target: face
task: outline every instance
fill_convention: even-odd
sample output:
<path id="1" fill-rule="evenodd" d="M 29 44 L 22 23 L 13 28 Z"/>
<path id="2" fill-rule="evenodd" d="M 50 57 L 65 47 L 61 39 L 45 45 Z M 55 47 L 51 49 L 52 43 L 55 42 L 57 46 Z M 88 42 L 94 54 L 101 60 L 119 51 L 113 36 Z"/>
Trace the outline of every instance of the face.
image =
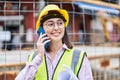
<path id="1" fill-rule="evenodd" d="M 64 25 L 64 21 L 60 18 L 52 18 L 47 20 L 43 23 L 43 27 L 47 35 L 51 40 L 52 41 L 62 41 L 62 39 L 64 35 L 65 28 Z"/>

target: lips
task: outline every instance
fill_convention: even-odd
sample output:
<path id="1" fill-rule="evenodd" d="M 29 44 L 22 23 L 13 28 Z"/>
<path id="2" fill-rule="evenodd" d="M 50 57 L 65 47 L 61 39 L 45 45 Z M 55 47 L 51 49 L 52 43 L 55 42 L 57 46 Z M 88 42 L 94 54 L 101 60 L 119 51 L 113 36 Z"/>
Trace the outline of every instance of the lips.
<path id="1" fill-rule="evenodd" d="M 60 33 L 58 32 L 56 33 L 52 33 L 52 35 L 56 37 L 60 35 Z"/>

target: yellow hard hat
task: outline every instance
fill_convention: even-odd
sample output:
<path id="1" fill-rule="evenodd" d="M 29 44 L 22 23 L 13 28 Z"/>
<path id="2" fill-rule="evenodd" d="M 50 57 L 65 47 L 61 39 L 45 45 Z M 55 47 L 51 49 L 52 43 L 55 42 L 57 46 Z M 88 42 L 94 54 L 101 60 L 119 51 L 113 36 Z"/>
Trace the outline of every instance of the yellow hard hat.
<path id="1" fill-rule="evenodd" d="M 40 13 L 36 23 L 36 30 L 38 30 L 41 24 L 42 17 L 48 14 L 48 11 L 53 11 L 53 10 L 58 12 L 63 16 L 66 21 L 65 23 L 65 27 L 67 27 L 69 20 L 69 16 L 68 12 L 64 9 L 60 9 L 57 5 L 51 4 L 50 4 L 45 7 L 44 8 Z"/>

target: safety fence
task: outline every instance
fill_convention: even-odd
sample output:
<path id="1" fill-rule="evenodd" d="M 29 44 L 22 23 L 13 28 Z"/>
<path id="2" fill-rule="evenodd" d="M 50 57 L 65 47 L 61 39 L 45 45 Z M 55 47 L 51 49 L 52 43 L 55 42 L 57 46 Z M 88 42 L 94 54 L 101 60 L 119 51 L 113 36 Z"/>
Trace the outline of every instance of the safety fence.
<path id="1" fill-rule="evenodd" d="M 94 80 L 120 80 L 120 55 L 119 51 L 120 43 L 120 18 L 119 20 L 120 15 L 119 10 L 114 8 L 108 7 L 109 4 L 106 3 L 107 7 L 103 5 L 98 5 L 90 3 L 87 3 L 88 0 L 84 1 L 85 0 L 78 0 L 74 1 L 70 0 L 71 2 L 64 1 L 62 2 L 58 0 L 53 0 L 53 2 L 49 2 L 48 0 L 46 2 L 43 0 L 22 0 L 10 1 L 4 0 L 6 1 L 0 1 L 0 52 L 0 80 L 14 80 L 15 77 L 21 69 L 25 66 L 25 62 L 27 58 L 27 55 L 31 52 L 30 50 L 36 49 L 36 41 L 38 37 L 35 30 L 35 24 L 39 13 L 44 6 L 48 4 L 56 4 L 63 8 L 67 9 L 70 15 L 70 23 L 66 29 L 67 29 L 69 37 L 74 46 L 78 46 L 77 48 L 82 49 L 83 47 L 86 52 L 87 50 L 88 55 L 92 68 Z M 101 51 L 102 55 L 98 55 Z M 17 60 L 13 60 L 16 56 Z M 106 47 L 111 49 L 104 50 L 106 49 Z M 113 48 L 118 48 L 114 50 L 113 49 Z M 93 54 L 91 56 L 91 53 L 95 53 Z M 110 53 L 108 54 L 106 56 L 106 53 Z M 96 47 L 100 47 L 99 49 Z M 88 47 L 93 47 L 91 48 Z"/>
<path id="2" fill-rule="evenodd" d="M 95 56 L 91 56 L 87 58 L 90 60 L 92 67 L 92 71 L 94 80 L 120 80 L 120 75 L 119 77 L 120 73 L 120 54 L 118 53 L 116 54 L 111 55 L 107 55 L 101 56 L 103 55 Z M 14 63 L 4 64 L 0 65 L 0 80 L 9 80 L 9 77 L 11 77 L 11 80 L 15 80 L 14 79 L 19 72 L 20 71 L 22 70 L 25 65 L 25 62 L 20 62 L 22 63 Z"/>
<path id="3" fill-rule="evenodd" d="M 94 79 L 95 80 L 120 80 L 120 75 L 119 77 L 120 73 L 120 53 L 116 53 L 118 54 L 103 55 L 96 56 L 90 57 L 89 56 L 89 60 L 90 60 L 93 67 L 92 68 Z M 96 65 L 98 66 L 93 66 Z"/>

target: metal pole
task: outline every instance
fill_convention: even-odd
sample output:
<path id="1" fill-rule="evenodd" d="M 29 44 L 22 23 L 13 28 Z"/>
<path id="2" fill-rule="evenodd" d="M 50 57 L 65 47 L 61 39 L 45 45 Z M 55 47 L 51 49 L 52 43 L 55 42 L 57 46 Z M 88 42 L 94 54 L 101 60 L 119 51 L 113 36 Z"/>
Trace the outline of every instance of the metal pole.
<path id="1" fill-rule="evenodd" d="M 120 74 L 120 55 L 119 57 L 119 76 Z"/>

